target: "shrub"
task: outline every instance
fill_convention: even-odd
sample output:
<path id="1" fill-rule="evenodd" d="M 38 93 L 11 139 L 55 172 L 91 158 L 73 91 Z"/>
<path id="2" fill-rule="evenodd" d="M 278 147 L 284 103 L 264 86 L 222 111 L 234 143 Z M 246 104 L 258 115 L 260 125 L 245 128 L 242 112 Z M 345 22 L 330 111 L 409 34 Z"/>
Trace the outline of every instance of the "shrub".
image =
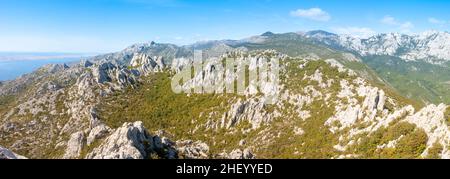
<path id="1" fill-rule="evenodd" d="M 419 158 L 420 156 L 426 148 L 426 144 L 428 140 L 428 137 L 423 129 L 419 129 L 413 124 L 405 122 L 401 122 L 385 128 L 381 128 L 366 137 L 362 137 L 361 141 L 358 145 L 354 146 L 352 150 L 362 158 Z M 395 148 L 390 148 L 378 149 L 378 146 L 385 144 L 391 141 L 399 139 Z M 399 137 L 404 136 L 401 138 Z"/>
<path id="2" fill-rule="evenodd" d="M 441 158 L 441 154 L 443 150 L 443 146 L 439 142 L 435 142 L 432 147 L 428 149 L 428 154 L 427 158 L 434 159 L 439 159 Z"/>

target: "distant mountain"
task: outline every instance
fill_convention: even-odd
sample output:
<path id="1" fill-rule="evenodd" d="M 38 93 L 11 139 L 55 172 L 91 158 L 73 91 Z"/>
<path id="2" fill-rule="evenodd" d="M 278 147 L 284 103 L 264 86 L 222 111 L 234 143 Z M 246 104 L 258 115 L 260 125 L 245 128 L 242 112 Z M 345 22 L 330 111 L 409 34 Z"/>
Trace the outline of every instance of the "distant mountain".
<path id="1" fill-rule="evenodd" d="M 360 38 L 347 35 L 340 35 L 320 30 L 308 31 L 310 32 L 284 33 L 279 34 L 268 31 L 262 34 L 239 40 L 220 40 L 204 41 L 184 46 L 178 46 L 170 44 L 148 43 L 134 45 L 119 53 L 108 54 L 99 58 L 113 59 L 128 63 L 131 55 L 137 51 L 148 50 L 147 54 L 166 56 L 169 64 L 173 58 L 192 55 L 193 50 L 204 50 L 207 57 L 219 56 L 225 52 L 237 49 L 245 51 L 274 49 L 289 56 L 313 59 L 335 59 L 348 68 L 353 70 L 365 78 L 378 83 L 383 83 L 394 88 L 406 96 L 427 103 L 438 103 L 443 102 L 450 103 L 450 82 L 450 64 L 450 34 L 446 32 L 429 31 L 416 35 L 410 35 L 395 33 L 378 34 L 368 38 Z"/>
<path id="2" fill-rule="evenodd" d="M 402 59 L 411 61 L 422 60 L 431 63 L 441 63 L 446 61 L 450 61 L 450 34 L 446 32 L 433 31 L 429 31 L 416 35 L 408 35 L 396 33 L 392 33 L 380 34 L 364 39 L 346 35 L 341 36 L 323 31 L 312 31 L 305 34 L 306 38 L 307 37 L 329 45 L 357 53 L 363 56 L 376 55 L 386 55 L 398 57 Z"/>
<path id="3" fill-rule="evenodd" d="M 313 30 L 315 31 L 310 31 L 303 34 L 305 36 L 309 38 L 317 38 L 321 39 L 330 38 L 338 37 L 338 35 L 336 34 L 321 30 Z"/>
<path id="4" fill-rule="evenodd" d="M 320 30 L 292 33 L 280 33 L 266 32 L 262 34 L 239 40 L 222 40 L 204 41 L 184 46 L 176 46 L 168 44 L 162 46 L 170 46 L 173 55 L 168 55 L 169 59 L 192 53 L 192 50 L 205 50 L 209 57 L 216 56 L 233 49 L 247 50 L 274 49 L 290 56 L 314 59 L 334 59 L 368 79 L 391 86 L 406 96 L 427 103 L 450 102 L 450 82 L 450 53 L 450 36 L 448 32 L 429 31 L 416 35 L 410 35 L 395 33 L 378 34 L 368 38 L 359 38 L 347 35 L 340 35 Z M 176 56 L 174 51 L 178 51 Z"/>
<path id="5" fill-rule="evenodd" d="M 264 33 L 260 36 L 268 37 L 272 37 L 270 36 L 276 35 L 272 32 L 269 31 Z"/>

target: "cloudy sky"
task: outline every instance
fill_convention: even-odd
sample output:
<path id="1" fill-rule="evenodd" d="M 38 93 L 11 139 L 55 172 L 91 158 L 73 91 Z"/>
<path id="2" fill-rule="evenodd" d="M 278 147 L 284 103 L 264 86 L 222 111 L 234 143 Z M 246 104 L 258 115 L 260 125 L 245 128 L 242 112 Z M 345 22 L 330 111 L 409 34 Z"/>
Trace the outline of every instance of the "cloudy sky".
<path id="1" fill-rule="evenodd" d="M 378 33 L 389 32 L 398 32 L 412 34 L 434 29 L 448 32 L 450 25 L 450 1 L 442 0 L 345 0 L 0 0 L 0 51 L 15 52 L 65 52 L 82 53 L 97 52 L 101 53 L 118 51 L 134 43 L 153 41 L 180 44 L 187 44 L 197 41 L 216 39 L 238 39 L 270 31 L 279 33 L 314 30 L 319 29 L 341 34 L 351 34 L 363 37 Z"/>

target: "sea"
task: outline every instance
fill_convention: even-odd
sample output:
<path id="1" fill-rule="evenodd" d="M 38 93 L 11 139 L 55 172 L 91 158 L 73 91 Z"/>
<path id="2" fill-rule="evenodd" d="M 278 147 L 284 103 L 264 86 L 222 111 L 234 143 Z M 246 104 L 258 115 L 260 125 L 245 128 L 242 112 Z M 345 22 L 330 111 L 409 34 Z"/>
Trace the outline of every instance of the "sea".
<path id="1" fill-rule="evenodd" d="M 81 59 L 81 57 L 73 57 L 69 58 L 54 58 L 42 59 L 44 58 L 34 59 L 30 60 L 30 59 L 23 60 L 19 59 L 7 60 L 0 60 L 0 81 L 4 81 L 16 79 L 18 77 L 25 74 L 30 73 L 47 64 L 67 64 L 79 62 Z"/>

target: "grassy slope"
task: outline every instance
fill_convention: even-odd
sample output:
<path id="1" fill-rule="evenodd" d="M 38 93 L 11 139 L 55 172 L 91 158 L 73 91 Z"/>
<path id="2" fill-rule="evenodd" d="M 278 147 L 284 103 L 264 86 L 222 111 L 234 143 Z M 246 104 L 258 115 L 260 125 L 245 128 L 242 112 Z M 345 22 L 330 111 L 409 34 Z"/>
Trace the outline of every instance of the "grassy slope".
<path id="1" fill-rule="evenodd" d="M 274 34 L 267 39 L 264 43 L 257 44 L 251 43 L 240 45 L 249 49 L 249 50 L 270 49 L 274 49 L 289 56 L 294 57 L 311 54 L 314 54 L 318 56 L 322 59 L 334 59 L 338 61 L 348 68 L 353 70 L 357 73 L 362 77 L 370 81 L 384 85 L 388 85 L 384 81 L 380 79 L 376 72 L 369 67 L 365 64 L 361 62 L 349 61 L 344 56 L 342 51 L 332 49 L 325 46 L 321 45 L 316 42 L 310 40 L 295 33 L 288 33 L 284 34 Z"/>
<path id="2" fill-rule="evenodd" d="M 450 91 L 448 90 L 450 86 L 449 82 L 450 80 L 450 68 L 444 66 L 440 66 L 418 61 L 419 62 L 406 62 L 398 58 L 387 56 L 372 56 L 364 58 L 364 62 L 377 72 L 380 77 L 384 79 L 402 94 L 410 98 L 425 102 L 436 103 L 450 103 Z"/>

